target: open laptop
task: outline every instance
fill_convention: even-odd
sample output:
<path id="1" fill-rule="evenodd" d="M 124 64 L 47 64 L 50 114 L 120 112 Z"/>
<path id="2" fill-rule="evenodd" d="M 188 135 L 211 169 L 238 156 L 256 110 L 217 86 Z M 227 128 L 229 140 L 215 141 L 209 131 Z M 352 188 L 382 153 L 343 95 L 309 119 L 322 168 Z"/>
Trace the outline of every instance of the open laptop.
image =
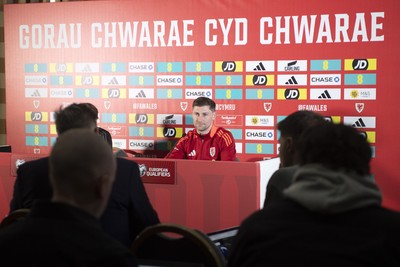
<path id="1" fill-rule="evenodd" d="M 211 240 L 219 249 L 226 259 L 227 259 L 232 245 L 232 242 L 238 231 L 239 227 L 235 225 L 235 227 L 228 228 L 209 233 L 207 234 L 208 236 Z"/>

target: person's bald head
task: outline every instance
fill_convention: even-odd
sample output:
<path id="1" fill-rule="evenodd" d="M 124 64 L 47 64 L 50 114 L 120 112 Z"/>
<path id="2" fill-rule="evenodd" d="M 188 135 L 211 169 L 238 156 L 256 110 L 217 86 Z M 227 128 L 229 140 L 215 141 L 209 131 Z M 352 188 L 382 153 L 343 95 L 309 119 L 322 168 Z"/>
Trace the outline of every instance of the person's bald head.
<path id="1" fill-rule="evenodd" d="M 99 216 L 103 211 L 107 202 L 115 176 L 116 168 L 116 162 L 112 150 L 102 137 L 90 130 L 86 129 L 71 129 L 60 135 L 52 150 L 50 157 L 50 175 L 53 188 L 53 201 L 58 201 L 65 202 L 82 207 L 87 206 L 94 215 Z"/>

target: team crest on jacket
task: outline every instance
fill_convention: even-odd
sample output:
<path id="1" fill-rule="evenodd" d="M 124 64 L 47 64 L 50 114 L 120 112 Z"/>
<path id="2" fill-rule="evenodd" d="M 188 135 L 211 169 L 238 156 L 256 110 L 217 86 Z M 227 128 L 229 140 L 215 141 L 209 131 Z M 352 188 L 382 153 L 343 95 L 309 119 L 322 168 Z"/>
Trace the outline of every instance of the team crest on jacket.
<path id="1" fill-rule="evenodd" d="M 211 147 L 210 149 L 210 153 L 211 157 L 214 157 L 216 152 L 216 151 L 215 147 Z"/>

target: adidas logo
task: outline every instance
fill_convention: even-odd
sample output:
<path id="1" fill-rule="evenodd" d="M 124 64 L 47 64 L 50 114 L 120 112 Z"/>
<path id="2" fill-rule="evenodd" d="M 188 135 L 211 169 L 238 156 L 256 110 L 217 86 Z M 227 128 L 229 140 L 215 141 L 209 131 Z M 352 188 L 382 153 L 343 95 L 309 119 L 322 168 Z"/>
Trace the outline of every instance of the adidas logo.
<path id="1" fill-rule="evenodd" d="M 298 84 L 298 83 L 294 76 L 293 76 L 286 82 L 284 83 L 286 84 Z"/>
<path id="2" fill-rule="evenodd" d="M 328 90 L 325 90 L 319 97 L 318 95 L 318 99 L 330 99 L 332 98 L 329 93 Z"/>
<path id="3" fill-rule="evenodd" d="M 366 127 L 366 126 L 363 120 L 361 119 L 363 118 L 360 118 L 351 126 L 356 127 Z"/>
<path id="4" fill-rule="evenodd" d="M 82 72 L 86 72 L 84 73 L 88 72 L 88 73 L 92 72 L 91 67 L 90 69 L 90 65 L 87 65 L 83 68 Z"/>
<path id="5" fill-rule="evenodd" d="M 266 70 L 263 64 L 262 63 L 261 61 L 253 70 L 256 71 L 265 71 Z"/>
<path id="6" fill-rule="evenodd" d="M 146 98 L 146 96 L 143 90 L 139 90 L 141 91 L 134 97 L 139 98 Z"/>
<path id="7" fill-rule="evenodd" d="M 118 81 L 115 76 L 114 78 L 113 76 L 112 80 L 107 84 L 112 85 L 118 85 Z"/>
<path id="8" fill-rule="evenodd" d="M 187 155 L 192 157 L 196 156 L 196 151 L 194 150 L 192 151 Z"/>
<path id="9" fill-rule="evenodd" d="M 35 90 L 31 96 L 32 97 L 41 97 L 41 96 L 38 90 Z"/>

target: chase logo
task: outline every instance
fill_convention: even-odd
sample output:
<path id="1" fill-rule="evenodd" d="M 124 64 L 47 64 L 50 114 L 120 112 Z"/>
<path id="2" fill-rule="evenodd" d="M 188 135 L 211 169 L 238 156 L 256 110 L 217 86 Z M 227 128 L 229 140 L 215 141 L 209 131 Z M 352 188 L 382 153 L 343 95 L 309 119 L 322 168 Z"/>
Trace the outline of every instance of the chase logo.
<path id="1" fill-rule="evenodd" d="M 218 72 L 242 72 L 243 70 L 243 62 L 241 61 L 226 61 L 220 62 L 222 61 L 218 61 L 216 62 L 215 63 L 215 71 Z"/>
<path id="2" fill-rule="evenodd" d="M 48 80 L 47 76 L 25 76 L 25 85 L 46 85 L 48 84 Z"/>
<path id="3" fill-rule="evenodd" d="M 157 75 L 156 80 L 157 82 L 155 83 L 159 86 L 179 86 L 183 84 L 183 82 L 182 75 Z"/>
<path id="4" fill-rule="evenodd" d="M 73 98 L 73 89 L 69 88 L 50 88 L 50 98 Z"/>
<path id="5" fill-rule="evenodd" d="M 289 89 L 278 89 L 278 92 L 277 99 L 282 100 L 306 100 L 307 98 L 307 91 L 306 89 L 302 89 L 293 88 Z"/>
<path id="6" fill-rule="evenodd" d="M 352 70 L 356 71 L 361 70 L 376 70 L 377 68 L 377 63 L 376 59 L 345 59 L 345 70 L 351 71 Z"/>
<path id="7" fill-rule="evenodd" d="M 349 89 L 344 89 L 344 99 L 347 100 L 376 100 L 376 89 L 374 88 L 347 88 Z"/>
<path id="8" fill-rule="evenodd" d="M 274 85 L 274 75 L 246 75 L 246 85 L 251 86 L 266 86 Z"/>
<path id="9" fill-rule="evenodd" d="M 153 73 L 154 71 L 154 63 L 152 62 L 140 62 L 134 63 L 136 62 L 131 62 L 128 64 L 129 72 L 132 73 Z"/>
<path id="10" fill-rule="evenodd" d="M 45 121 L 47 122 L 48 120 L 48 113 L 46 112 L 25 112 L 25 121 L 34 121 L 38 122 Z"/>
<path id="11" fill-rule="evenodd" d="M 179 138 L 182 137 L 183 131 L 183 129 L 182 128 L 166 127 L 157 127 L 157 137 L 170 137 L 174 138 L 175 137 Z"/>
<path id="12" fill-rule="evenodd" d="M 116 88 L 104 89 L 106 88 L 102 89 L 102 98 L 111 98 L 118 99 L 116 98 L 125 99 L 126 97 L 126 89 L 122 88 L 120 89 Z"/>
<path id="13" fill-rule="evenodd" d="M 154 140 L 143 140 L 129 139 L 129 149 L 136 150 L 154 150 L 155 144 Z"/>
<path id="14" fill-rule="evenodd" d="M 199 97 L 205 97 L 212 98 L 212 89 L 185 89 L 185 98 L 188 99 L 195 99 Z"/>
<path id="15" fill-rule="evenodd" d="M 168 125 L 175 125 L 179 124 L 179 125 L 183 124 L 183 115 L 181 114 L 157 114 L 157 124 Z"/>
<path id="16" fill-rule="evenodd" d="M 245 137 L 246 140 L 270 140 L 268 141 L 274 140 L 274 130 L 248 130 L 250 129 L 246 130 Z"/>
<path id="17" fill-rule="evenodd" d="M 310 85 L 341 85 L 341 78 L 340 74 L 315 74 L 310 76 Z"/>

